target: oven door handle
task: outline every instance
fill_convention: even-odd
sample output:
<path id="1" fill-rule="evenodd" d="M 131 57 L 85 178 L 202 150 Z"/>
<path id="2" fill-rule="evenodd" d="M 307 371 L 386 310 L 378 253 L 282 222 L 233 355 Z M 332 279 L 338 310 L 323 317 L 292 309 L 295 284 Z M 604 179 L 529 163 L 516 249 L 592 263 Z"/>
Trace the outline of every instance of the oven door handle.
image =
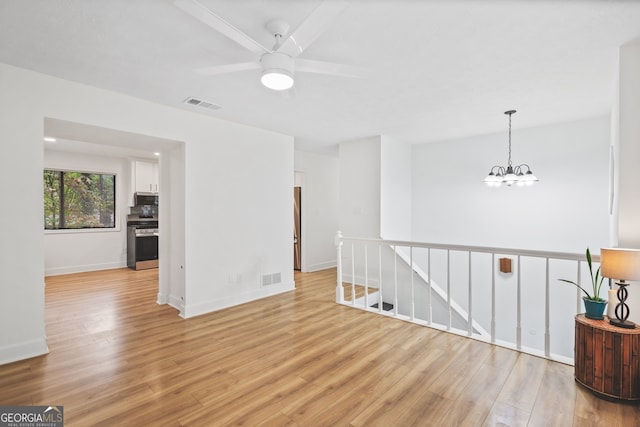
<path id="1" fill-rule="evenodd" d="M 136 233 L 135 236 L 137 238 L 157 237 L 158 237 L 158 233 L 156 232 L 152 233 Z"/>

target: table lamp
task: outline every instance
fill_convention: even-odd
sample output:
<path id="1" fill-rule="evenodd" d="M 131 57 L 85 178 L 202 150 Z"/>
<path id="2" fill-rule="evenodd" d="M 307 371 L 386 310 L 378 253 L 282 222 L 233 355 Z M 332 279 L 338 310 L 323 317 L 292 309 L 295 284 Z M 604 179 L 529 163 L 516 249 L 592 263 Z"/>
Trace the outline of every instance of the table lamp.
<path id="1" fill-rule="evenodd" d="M 615 279 L 618 286 L 617 296 L 619 301 L 615 309 L 615 319 L 610 319 L 610 324 L 624 328 L 635 328 L 635 323 L 627 320 L 629 316 L 629 307 L 625 302 L 628 296 L 627 285 L 626 280 L 635 281 L 640 280 L 640 249 L 610 248 L 602 248 L 600 256 L 601 273 L 603 277 Z"/>

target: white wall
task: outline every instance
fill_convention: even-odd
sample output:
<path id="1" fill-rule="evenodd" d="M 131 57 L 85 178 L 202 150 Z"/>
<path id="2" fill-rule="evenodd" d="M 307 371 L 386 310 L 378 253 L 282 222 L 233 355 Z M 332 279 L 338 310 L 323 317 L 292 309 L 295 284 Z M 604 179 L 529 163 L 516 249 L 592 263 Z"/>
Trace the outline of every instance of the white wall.
<path id="1" fill-rule="evenodd" d="M 620 180 L 617 190 L 618 198 L 618 242 L 621 247 L 640 248 L 640 192 L 638 188 L 640 181 L 640 78 L 640 42 L 621 47 L 620 52 L 619 101 L 619 138 L 617 142 L 618 156 L 617 166 L 620 175 L 624 176 L 625 180 Z"/>
<path id="2" fill-rule="evenodd" d="M 412 224 L 412 146 L 383 135 L 381 139 L 380 174 L 380 236 L 385 239 L 392 240 L 411 240 L 412 236 L 411 228 Z"/>
<path id="3" fill-rule="evenodd" d="M 42 185 L 44 121 L 46 117 L 185 142 L 184 155 L 184 260 L 171 254 L 163 262 L 169 276 L 183 267 L 185 280 L 184 295 L 169 295 L 185 302 L 183 315 L 187 317 L 230 305 L 293 289 L 291 190 L 293 182 L 293 138 L 274 133 L 144 101 L 127 96 L 0 64 L 0 128 L 3 151 L 0 162 L 0 195 L 13 209 L 3 209 L 0 262 L 0 363 L 47 352 L 44 327 L 44 250 Z M 262 288 L 259 276 L 264 273 L 281 273 L 281 283 Z"/>
<path id="4" fill-rule="evenodd" d="M 293 253 L 292 238 L 293 226 L 292 203 L 293 173 L 293 143 L 292 138 L 238 126 L 230 129 L 214 129 L 199 140 L 187 142 L 185 175 L 186 183 L 186 226 L 185 247 L 186 277 L 185 316 L 189 317 L 275 293 L 293 289 Z M 280 273 L 283 282 L 262 288 L 260 284 L 261 275 Z"/>
<path id="5" fill-rule="evenodd" d="M 33 115 L 33 111 L 41 107 L 38 97 L 42 85 L 30 81 L 27 85 L 17 83 L 16 70 L 0 67 L 0 123 L 2 155 L 0 155 L 0 195 L 2 199 L 0 216 L 0 364 L 48 352 L 45 336 L 44 313 L 44 280 L 43 197 L 42 176 L 44 152 L 42 142 L 44 125 L 42 115 Z"/>
<path id="6" fill-rule="evenodd" d="M 109 157 L 59 151 L 47 150 L 45 145 L 44 167 L 52 169 L 71 170 L 112 174 L 116 174 L 116 228 L 103 230 L 66 230 L 44 231 L 45 259 L 45 275 L 67 274 L 68 273 L 126 267 L 126 218 L 128 211 L 129 182 L 128 161 L 123 158 Z"/>
<path id="7" fill-rule="evenodd" d="M 380 146 L 382 139 L 378 136 L 342 143 L 339 145 L 340 207 L 339 223 L 341 234 L 351 237 L 380 237 Z"/>
<path id="8" fill-rule="evenodd" d="M 179 310 L 181 315 L 185 315 L 185 303 L 184 299 L 185 291 L 185 234 L 184 230 L 185 218 L 185 206 L 184 155 L 185 147 L 183 143 L 179 146 L 161 153 L 159 164 L 160 168 L 160 175 L 161 201 L 159 205 L 159 218 L 171 218 L 170 221 L 159 220 L 160 237 L 159 242 L 159 257 L 160 261 L 159 280 L 159 289 L 157 300 L 160 304 L 168 303 Z M 165 260 L 172 260 L 169 265 L 165 266 Z"/>
<path id="9" fill-rule="evenodd" d="M 609 117 L 600 117 L 587 120 L 529 129 L 518 129 L 515 121 L 512 133 L 513 164 L 527 162 L 541 181 L 531 187 L 487 187 L 481 182 L 494 164 L 504 165 L 507 160 L 507 132 L 496 134 L 413 146 L 413 240 L 430 242 L 583 253 L 587 246 L 595 250 L 608 244 L 609 144 Z"/>
<path id="10" fill-rule="evenodd" d="M 336 250 L 334 242 L 334 236 L 339 227 L 338 215 L 339 209 L 339 182 L 338 161 L 336 157 L 298 151 L 294 151 L 294 166 L 297 175 L 302 177 L 301 203 L 302 215 L 302 271 L 315 271 L 336 266 Z"/>
<path id="11" fill-rule="evenodd" d="M 628 45 L 622 46 L 619 53 L 619 81 L 616 89 L 617 98 L 613 106 L 614 114 L 612 120 L 612 129 L 614 150 L 614 178 L 615 182 L 614 195 L 614 211 L 612 217 L 612 234 L 611 239 L 612 245 L 625 248 L 640 248 L 640 192 L 638 188 L 640 181 L 640 122 L 640 82 L 638 78 L 640 74 L 640 41 Z M 629 296 L 627 303 L 630 309 L 629 320 L 640 324 L 640 289 L 639 282 L 634 282 L 634 285 L 629 287 Z"/>

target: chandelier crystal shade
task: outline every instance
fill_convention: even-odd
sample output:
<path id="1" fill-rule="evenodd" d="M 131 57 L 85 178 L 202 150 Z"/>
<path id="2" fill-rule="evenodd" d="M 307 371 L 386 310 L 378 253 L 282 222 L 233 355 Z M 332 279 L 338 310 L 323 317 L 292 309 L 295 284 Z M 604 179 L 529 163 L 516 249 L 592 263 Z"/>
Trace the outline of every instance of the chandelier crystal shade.
<path id="1" fill-rule="evenodd" d="M 511 117 L 517 110 L 510 110 L 503 113 L 509 116 L 509 128 L 508 151 L 508 163 L 506 167 L 498 165 L 493 166 L 484 181 L 489 186 L 498 187 L 504 184 L 511 186 L 515 184 L 519 186 L 531 185 L 538 181 L 538 179 L 533 173 L 528 164 L 522 164 L 514 166 L 512 164 L 511 153 Z"/>

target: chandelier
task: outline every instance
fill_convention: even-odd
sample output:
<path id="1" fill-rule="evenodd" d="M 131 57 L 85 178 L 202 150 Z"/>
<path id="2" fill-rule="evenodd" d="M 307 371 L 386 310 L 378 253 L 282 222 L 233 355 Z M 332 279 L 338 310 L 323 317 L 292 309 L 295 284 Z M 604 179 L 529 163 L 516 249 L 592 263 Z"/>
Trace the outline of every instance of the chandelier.
<path id="1" fill-rule="evenodd" d="M 509 129 L 508 152 L 508 165 L 505 167 L 497 165 L 492 167 L 489 174 L 483 181 L 489 186 L 496 187 L 506 184 L 508 186 L 515 184 L 519 186 L 531 185 L 539 180 L 532 172 L 528 164 L 523 164 L 515 166 L 512 165 L 511 154 L 511 118 L 512 114 L 516 113 L 516 110 L 510 110 L 503 113 L 509 116 Z"/>

